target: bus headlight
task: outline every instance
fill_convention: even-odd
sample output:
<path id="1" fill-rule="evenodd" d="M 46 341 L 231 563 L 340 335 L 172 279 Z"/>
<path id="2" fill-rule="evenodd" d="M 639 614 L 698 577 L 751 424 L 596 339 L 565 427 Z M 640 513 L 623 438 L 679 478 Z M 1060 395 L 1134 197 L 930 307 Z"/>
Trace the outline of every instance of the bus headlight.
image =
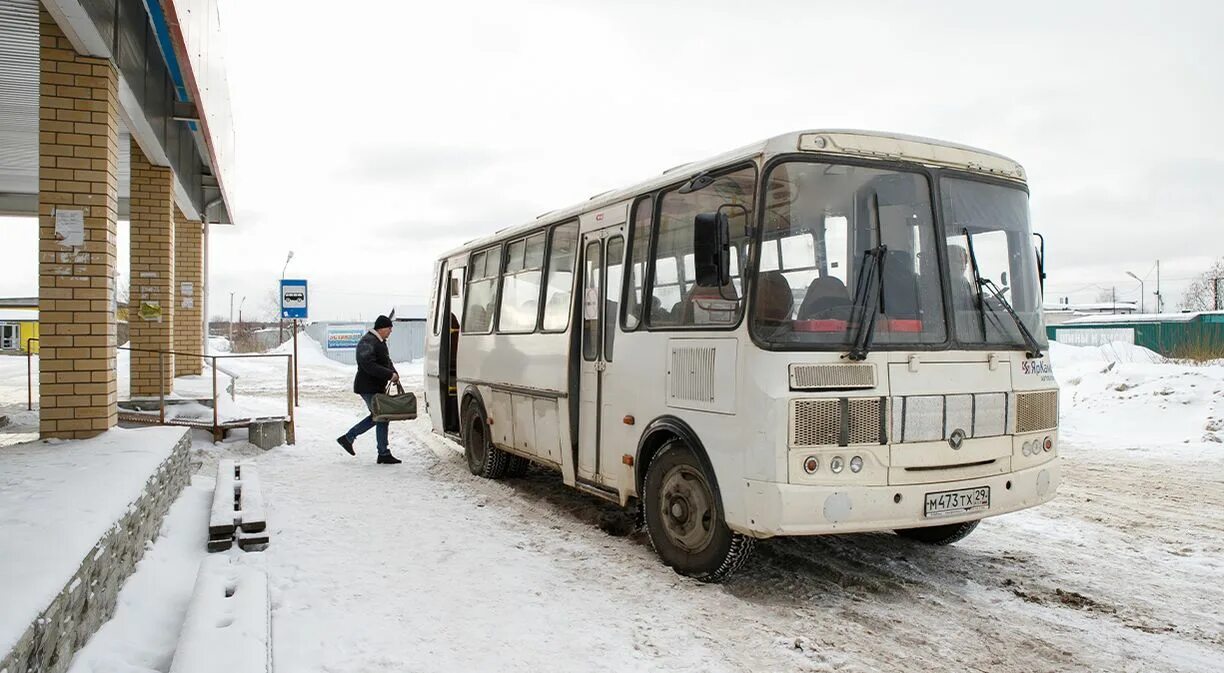
<path id="1" fill-rule="evenodd" d="M 863 459 L 859 456 L 853 456 L 850 461 L 849 466 L 852 473 L 859 473 L 863 466 Z"/>
<path id="2" fill-rule="evenodd" d="M 842 472 L 844 468 L 844 459 L 840 456 L 834 456 L 831 460 L 829 465 L 830 469 L 833 473 L 838 474 Z"/>
<path id="3" fill-rule="evenodd" d="M 803 465 L 804 471 L 808 474 L 813 474 L 819 470 L 819 459 L 815 456 L 809 456 L 804 459 Z"/>
<path id="4" fill-rule="evenodd" d="M 1025 441 L 1022 445 L 1022 454 L 1027 457 L 1031 455 L 1031 442 Z"/>

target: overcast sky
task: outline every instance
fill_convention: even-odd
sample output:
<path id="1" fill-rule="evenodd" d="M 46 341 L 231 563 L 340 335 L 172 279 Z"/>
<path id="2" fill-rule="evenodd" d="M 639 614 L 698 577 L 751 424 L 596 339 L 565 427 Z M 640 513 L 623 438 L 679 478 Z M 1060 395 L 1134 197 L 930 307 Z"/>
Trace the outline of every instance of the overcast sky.
<path id="1" fill-rule="evenodd" d="M 396 303 L 425 303 L 432 263 L 440 252 L 467 240 L 694 160 L 787 131 L 828 126 L 885 130 L 940 138 L 989 149 L 1019 160 L 1029 172 L 1034 228 L 1047 236 L 1049 269 L 1047 300 L 1093 301 L 1101 288 L 1116 286 L 1120 299 L 1139 295 L 1127 270 L 1155 281 L 1152 265 L 1161 258 L 1167 307 L 1174 307 L 1186 282 L 1224 252 L 1224 89 L 1221 3 L 939 2 L 626 2 L 488 3 L 328 2 L 220 0 L 237 137 L 237 175 L 231 176 L 238 226 L 213 228 L 210 315 L 227 313 L 231 290 L 257 308 L 267 304 L 289 249 L 296 253 L 287 274 L 312 281 L 312 318 L 371 318 Z"/>

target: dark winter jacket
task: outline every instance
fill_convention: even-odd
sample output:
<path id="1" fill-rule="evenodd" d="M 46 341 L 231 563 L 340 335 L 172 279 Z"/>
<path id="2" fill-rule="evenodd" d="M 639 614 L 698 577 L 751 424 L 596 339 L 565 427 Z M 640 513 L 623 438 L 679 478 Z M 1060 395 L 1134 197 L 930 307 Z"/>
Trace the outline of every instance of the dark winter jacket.
<path id="1" fill-rule="evenodd" d="M 369 331 L 359 341 L 356 351 L 356 358 L 358 370 L 354 382 L 354 392 L 361 394 L 373 394 L 385 392 L 386 387 L 392 376 L 396 371 L 390 357 L 387 345 L 375 332 Z"/>

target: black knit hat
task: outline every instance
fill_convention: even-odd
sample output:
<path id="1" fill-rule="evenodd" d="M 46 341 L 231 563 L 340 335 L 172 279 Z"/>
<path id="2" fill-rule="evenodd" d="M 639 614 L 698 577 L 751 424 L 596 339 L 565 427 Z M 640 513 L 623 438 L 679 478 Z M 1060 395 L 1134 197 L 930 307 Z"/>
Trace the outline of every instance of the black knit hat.
<path id="1" fill-rule="evenodd" d="M 374 329 L 391 328 L 393 324 L 390 318 L 384 315 L 379 315 L 374 323 Z"/>

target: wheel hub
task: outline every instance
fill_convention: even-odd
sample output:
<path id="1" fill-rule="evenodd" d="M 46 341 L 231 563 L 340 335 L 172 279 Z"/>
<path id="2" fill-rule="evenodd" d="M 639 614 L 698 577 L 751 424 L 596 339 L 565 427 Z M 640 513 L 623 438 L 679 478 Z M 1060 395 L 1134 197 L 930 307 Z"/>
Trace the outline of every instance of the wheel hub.
<path id="1" fill-rule="evenodd" d="M 715 513 L 713 496 L 703 475 L 692 467 L 678 464 L 666 473 L 660 495 L 660 501 L 664 531 L 673 543 L 689 552 L 703 551 L 713 539 Z"/>

